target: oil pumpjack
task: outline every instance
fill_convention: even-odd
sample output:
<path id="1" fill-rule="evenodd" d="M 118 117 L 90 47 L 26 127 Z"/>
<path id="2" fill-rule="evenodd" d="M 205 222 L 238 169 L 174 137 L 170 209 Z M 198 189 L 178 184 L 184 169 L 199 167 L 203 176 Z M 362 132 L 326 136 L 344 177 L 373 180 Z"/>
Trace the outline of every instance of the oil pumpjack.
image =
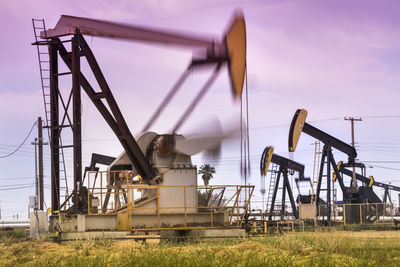
<path id="1" fill-rule="evenodd" d="M 389 190 L 399 191 L 400 187 L 393 186 L 375 181 L 373 177 L 368 178 L 347 169 L 347 167 L 354 168 L 356 167 L 363 168 L 364 164 L 356 162 L 357 153 L 355 148 L 348 144 L 311 125 L 306 122 L 307 112 L 305 109 L 298 109 L 295 114 L 292 120 L 289 133 L 288 146 L 289 152 L 295 152 L 301 133 L 305 133 L 316 139 L 321 141 L 324 145 L 320 164 L 318 180 L 315 199 L 316 206 L 323 205 L 326 207 L 326 212 L 327 220 L 331 221 L 331 181 L 338 181 L 343 197 L 343 203 L 367 203 L 378 204 L 382 202 L 373 190 L 373 185 L 383 188 L 385 192 L 384 202 L 386 202 L 387 195 Z M 351 216 L 346 216 L 346 223 L 360 222 L 362 220 L 367 221 L 369 217 L 366 211 L 360 211 L 360 207 L 350 205 L 346 207 L 347 213 Z M 333 147 L 334 148 L 344 153 L 349 157 L 347 163 L 340 162 L 336 163 L 332 151 Z M 326 183 L 327 199 L 326 203 L 321 203 L 320 193 L 323 189 L 321 188 L 324 177 L 326 177 Z M 372 205 L 375 210 L 371 211 L 373 215 L 378 214 L 382 214 L 382 206 Z M 352 178 L 349 187 L 344 184 L 343 174 Z M 356 181 L 360 181 L 365 185 L 358 186 Z M 331 168 L 333 168 L 333 174 L 331 177 Z M 326 165 L 326 171 L 324 175 L 324 168 Z M 364 219 L 360 218 L 362 215 Z"/>
<path id="2" fill-rule="evenodd" d="M 274 212 L 280 181 L 282 176 L 282 193 L 280 217 L 282 221 L 288 215 L 285 210 L 286 208 L 286 191 L 287 191 L 289 198 L 292 210 L 292 216 L 297 219 L 299 218 L 298 210 L 293 196 L 293 192 L 290 185 L 289 181 L 288 174 L 290 170 L 294 172 L 298 173 L 298 181 L 308 181 L 309 178 L 304 177 L 304 165 L 289 159 L 273 153 L 274 149 L 272 146 L 267 146 L 263 151 L 260 163 L 260 169 L 262 180 L 266 176 L 271 162 L 272 163 L 280 167 L 276 170 L 271 170 L 271 181 L 269 190 L 272 194 L 271 204 L 270 204 L 268 212 L 268 216 L 269 220 L 272 220 L 274 216 Z M 265 192 L 262 186 L 261 190 Z M 269 199 L 271 196 L 268 196 Z"/>
<path id="3" fill-rule="evenodd" d="M 204 150 L 215 149 L 223 138 L 224 134 L 189 139 L 176 133 L 200 100 L 206 93 L 224 65 L 227 66 L 233 95 L 235 99 L 239 99 L 242 93 L 246 66 L 246 30 L 244 16 L 237 11 L 226 32 L 221 38 L 202 37 L 162 30 L 158 30 L 92 19 L 62 15 L 54 29 L 47 29 L 34 26 L 34 30 L 43 29 L 34 45 L 49 47 L 49 84 L 42 87 L 50 97 L 44 102 L 50 106 L 48 125 L 50 133 L 51 152 L 52 216 L 50 216 L 50 231 L 67 232 L 80 232 L 98 230 L 166 229 L 189 228 L 205 224 L 209 227 L 240 227 L 243 220 L 239 215 L 240 190 L 236 187 L 236 196 L 237 218 L 233 221 L 229 216 L 234 208 L 220 207 L 216 209 L 212 207 L 214 202 L 213 188 L 206 189 L 210 198 L 203 214 L 198 207 L 197 176 L 196 166 L 192 165 L 191 156 Z M 188 66 L 144 128 L 139 136 L 133 137 L 94 55 L 83 35 L 98 36 L 189 48 L 194 50 L 194 55 Z M 102 158 L 100 163 L 109 165 L 106 174 L 96 172 L 93 177 L 89 171 L 87 188 L 83 183 L 82 173 L 81 106 L 81 88 L 85 92 L 117 137 L 124 149 L 121 155 L 115 159 L 108 157 Z M 214 66 L 212 74 L 175 125 L 170 134 L 157 134 L 148 130 L 182 85 L 193 69 L 202 66 Z M 74 163 L 74 190 L 62 204 L 60 204 L 60 150 L 69 147 L 73 147 Z M 59 90 L 58 77 L 62 75 L 70 75 L 72 79 L 72 88 L 68 102 L 64 101 Z M 100 89 L 96 91 L 81 71 L 80 65 L 81 57 L 85 57 Z M 70 127 L 73 132 L 73 145 L 60 145 L 61 129 Z M 59 73 L 58 58 L 60 58 L 71 72 Z M 250 197 L 248 197 L 240 211 L 241 217 L 245 215 Z M 74 204 L 64 213 L 62 209 L 71 197 Z M 95 161 L 86 171 L 96 170 Z M 66 42 L 72 44 L 69 52 L 65 46 Z M 71 102 L 72 108 L 72 119 L 69 110 Z"/>

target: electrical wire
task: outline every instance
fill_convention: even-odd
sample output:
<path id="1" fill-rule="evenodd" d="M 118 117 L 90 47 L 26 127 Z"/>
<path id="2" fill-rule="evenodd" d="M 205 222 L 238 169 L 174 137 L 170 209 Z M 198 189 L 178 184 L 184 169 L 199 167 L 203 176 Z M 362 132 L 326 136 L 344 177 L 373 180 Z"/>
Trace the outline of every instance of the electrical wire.
<path id="1" fill-rule="evenodd" d="M 20 189 L 31 188 L 32 186 L 33 185 L 29 186 L 24 186 L 20 187 L 8 188 L 0 189 L 0 191 L 2 191 L 15 190 Z"/>
<path id="2" fill-rule="evenodd" d="M 373 142 L 372 143 L 370 142 L 357 142 L 358 144 L 373 145 L 396 145 L 400 146 L 400 143 L 382 142 L 375 142 L 377 143 Z"/>
<path id="3" fill-rule="evenodd" d="M 400 118 L 400 115 L 378 115 L 374 116 L 362 116 L 363 120 L 365 118 L 375 119 L 384 118 Z"/>
<path id="4" fill-rule="evenodd" d="M 396 170 L 400 171 L 400 169 L 398 168 L 384 167 L 386 166 L 371 165 L 370 164 L 366 166 L 372 166 L 370 167 L 385 169 L 392 170 Z"/>
<path id="5" fill-rule="evenodd" d="M 359 161 L 362 163 L 386 163 L 390 164 L 392 163 L 397 164 L 395 163 L 400 163 L 400 161 Z"/>
<path id="6" fill-rule="evenodd" d="M 32 183 L 27 183 L 23 184 L 13 184 L 9 185 L 11 184 L 7 185 L 0 185 L 0 187 L 12 187 L 25 186 L 29 186 L 27 185 L 31 186 L 34 184 Z"/>
<path id="7" fill-rule="evenodd" d="M 35 121 L 35 122 L 32 126 L 32 127 L 29 132 L 25 139 L 24 140 L 17 148 L 17 149 L 10 153 L 6 155 L 0 156 L 0 158 L 5 158 L 10 156 L 17 152 L 24 144 L 29 137 L 32 132 L 34 128 L 37 123 L 37 121 Z"/>

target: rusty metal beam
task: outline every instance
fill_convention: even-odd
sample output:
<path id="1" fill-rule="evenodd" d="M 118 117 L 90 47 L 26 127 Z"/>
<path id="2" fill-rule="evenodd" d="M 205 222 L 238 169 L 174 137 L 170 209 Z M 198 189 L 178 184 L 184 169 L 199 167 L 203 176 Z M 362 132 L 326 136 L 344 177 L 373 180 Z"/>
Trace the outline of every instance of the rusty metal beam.
<path id="1" fill-rule="evenodd" d="M 113 95 L 98 64 L 91 50 L 82 35 L 79 35 L 80 47 L 81 45 L 82 53 L 86 58 L 88 63 L 98 83 L 104 97 L 107 102 L 116 121 L 122 135 L 118 137 L 120 141 L 128 155 L 128 156 L 138 172 L 141 176 L 146 182 L 151 183 L 151 179 L 153 178 L 153 174 L 152 169 L 139 147 L 129 129 Z"/>
<path id="2" fill-rule="evenodd" d="M 82 55 L 85 56 L 100 87 L 102 92 L 100 93 L 102 97 L 98 97 L 99 93 L 95 91 L 82 73 L 80 73 L 80 84 L 108 124 L 114 132 L 122 145 L 131 161 L 140 175 L 149 184 L 153 184 L 152 179 L 154 175 L 151 167 L 148 163 L 145 157 L 132 135 L 126 123 L 107 83 L 93 54 L 82 36 L 80 36 L 79 41 Z M 65 48 L 63 44 L 59 40 L 58 45 L 58 49 L 61 57 L 69 69 L 72 70 L 72 61 L 70 55 Z M 110 108 L 110 110 L 105 106 L 101 99 L 103 98 L 106 100 Z"/>
<path id="3" fill-rule="evenodd" d="M 59 210 L 60 198 L 60 161 L 59 138 L 60 131 L 59 124 L 59 118 L 58 83 L 58 76 L 56 75 L 58 72 L 58 55 L 57 42 L 56 40 L 52 40 L 49 45 L 50 76 L 50 113 L 51 127 L 50 131 L 51 135 L 50 137 L 51 153 L 51 205 L 52 213 Z"/>
<path id="4" fill-rule="evenodd" d="M 219 52 L 226 51 L 221 41 L 214 37 L 204 37 L 163 30 L 154 29 L 106 21 L 65 15 L 62 15 L 57 23 L 55 28 L 42 31 L 40 35 L 42 39 L 49 38 L 54 38 L 63 36 L 76 34 L 76 29 L 79 29 L 80 33 L 85 35 L 98 36 L 147 42 L 181 46 L 196 48 L 202 47 L 212 49 Z"/>
<path id="5" fill-rule="evenodd" d="M 72 60 L 72 84 L 73 108 L 73 128 L 72 126 L 73 134 L 73 157 L 74 189 L 74 201 L 75 211 L 82 212 L 82 204 L 80 200 L 80 189 L 82 186 L 82 149 L 81 126 L 81 100 L 80 77 L 80 55 L 79 40 L 79 36 L 77 33 L 72 39 L 71 48 L 72 46 L 71 62 Z"/>

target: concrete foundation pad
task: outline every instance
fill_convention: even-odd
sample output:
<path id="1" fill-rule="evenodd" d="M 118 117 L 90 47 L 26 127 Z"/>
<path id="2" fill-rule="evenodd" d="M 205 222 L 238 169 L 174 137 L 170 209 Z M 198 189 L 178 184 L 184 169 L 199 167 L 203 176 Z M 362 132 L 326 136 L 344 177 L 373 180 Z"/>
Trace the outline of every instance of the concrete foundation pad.
<path id="1" fill-rule="evenodd" d="M 191 230 L 179 230 L 161 231 L 160 233 L 160 237 L 163 238 L 171 238 L 171 239 L 180 237 L 195 238 L 242 238 L 246 237 L 246 234 L 245 229 L 195 229 Z"/>
<path id="2" fill-rule="evenodd" d="M 159 239 L 173 239 L 180 238 L 178 239 L 203 238 L 209 238 L 213 239 L 226 238 L 246 238 L 246 233 L 244 229 L 194 229 L 192 230 L 173 230 L 161 231 L 159 235 L 134 235 L 129 231 L 100 231 L 78 232 L 70 232 L 60 233 L 60 240 L 63 241 L 85 240 L 106 239 Z"/>
<path id="3" fill-rule="evenodd" d="M 62 233 L 60 234 L 61 238 L 61 241 L 84 240 L 91 239 L 122 239 L 127 238 L 127 236 L 131 234 L 129 231 L 91 231 L 89 232 L 68 232 Z"/>
<path id="4" fill-rule="evenodd" d="M 246 234 L 245 229 L 195 229 L 190 231 L 188 234 L 189 236 L 204 237 L 235 237 L 233 238 L 242 237 L 246 237 Z"/>
<path id="5" fill-rule="evenodd" d="M 187 213 L 186 215 L 181 213 L 173 214 L 144 214 L 133 214 L 131 217 L 129 226 L 127 212 L 122 213 L 103 215 L 98 214 L 74 215 L 60 219 L 58 216 L 50 216 L 49 228 L 50 232 L 56 232 L 56 225 L 59 225 L 63 233 L 96 232 L 111 232 L 115 231 L 144 230 L 157 230 L 163 228 L 183 228 L 186 221 L 188 227 L 206 227 L 212 224 L 211 221 L 210 213 L 206 212 L 200 213 Z M 228 216 L 226 212 L 214 212 L 212 217 L 214 226 L 223 227 L 228 220 Z"/>

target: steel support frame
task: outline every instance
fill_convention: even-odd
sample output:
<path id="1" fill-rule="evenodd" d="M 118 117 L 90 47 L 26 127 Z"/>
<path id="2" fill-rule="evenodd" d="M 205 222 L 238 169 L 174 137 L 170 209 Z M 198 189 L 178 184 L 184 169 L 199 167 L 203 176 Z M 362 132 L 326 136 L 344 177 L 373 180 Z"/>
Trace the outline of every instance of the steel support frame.
<path id="1" fill-rule="evenodd" d="M 80 60 L 79 37 L 79 33 L 73 36 L 71 46 L 72 74 L 72 85 L 73 117 L 73 123 L 72 127 L 73 133 L 73 175 L 74 179 L 73 200 L 74 205 L 75 209 L 74 211 L 80 213 L 83 211 L 80 194 L 80 188 L 82 185 L 82 149 L 81 126 L 81 100 L 80 75 Z"/>
<path id="2" fill-rule="evenodd" d="M 152 167 L 150 166 L 131 133 L 128 127 L 113 95 L 95 58 L 87 43 L 82 35 L 78 34 L 80 50 L 80 54 L 85 57 L 93 74 L 94 75 L 101 90 L 101 92 L 96 92 L 81 71 L 79 74 L 79 79 L 80 85 L 89 97 L 107 123 L 116 135 L 131 161 L 140 175 L 149 185 L 154 183 L 153 179 L 154 175 Z M 68 68 L 72 71 L 72 66 L 71 53 L 68 53 L 61 40 L 58 39 L 58 46 L 57 48 L 62 59 Z M 105 99 L 110 109 L 108 109 L 101 99 Z"/>
<path id="3" fill-rule="evenodd" d="M 71 38 L 71 52 L 69 56 L 71 60 L 72 88 L 66 103 L 59 89 L 59 78 L 58 65 L 59 47 L 60 39 L 52 39 L 49 43 L 50 67 L 50 119 L 51 123 L 50 128 L 51 136 L 50 140 L 51 148 L 51 197 L 52 201 L 51 203 L 52 213 L 60 210 L 60 151 L 61 145 L 60 141 L 61 133 L 63 128 L 71 128 L 73 136 L 73 145 L 64 147 L 73 147 L 73 171 L 74 187 L 73 192 L 74 212 L 81 213 L 83 212 L 81 200 L 79 194 L 82 178 L 82 150 L 81 127 L 81 107 L 80 71 L 80 57 L 79 40 L 78 33 Z M 72 122 L 68 113 L 72 99 Z M 64 124 L 67 118 L 68 123 Z"/>
<path id="4" fill-rule="evenodd" d="M 296 219 L 297 217 L 298 219 L 298 214 L 297 209 L 293 195 L 290 185 L 288 177 L 288 170 L 285 166 L 280 166 L 277 177 L 272 198 L 271 205 L 269 213 L 269 220 L 272 220 L 273 213 L 277 194 L 278 192 L 280 179 L 282 175 L 283 177 L 282 197 L 281 212 L 281 220 L 285 219 L 284 218 L 285 211 L 286 195 L 286 190 L 288 193 L 293 213 Z"/>
<path id="5" fill-rule="evenodd" d="M 51 154 L 52 176 L 51 180 L 52 196 L 52 212 L 60 210 L 60 137 L 62 128 L 72 127 L 73 137 L 73 167 L 74 179 L 73 200 L 76 213 L 83 213 L 83 208 L 82 197 L 79 196 L 82 185 L 82 147 L 81 124 L 81 86 L 89 97 L 105 120 L 114 132 L 124 148 L 129 158 L 142 178 L 149 184 L 153 184 L 154 173 L 131 133 L 96 60 L 86 41 L 77 29 L 75 34 L 71 39 L 71 52 L 68 52 L 63 43 L 59 38 L 54 38 L 49 42 L 50 64 L 50 87 L 51 101 L 50 105 L 51 119 Z M 72 75 L 72 88 L 66 105 L 59 90 L 58 71 L 58 54 L 70 71 Z M 96 92 L 82 73 L 80 66 L 80 59 L 81 55 L 85 57 L 93 74 L 100 88 L 101 92 Z M 72 97 L 72 111 L 73 117 L 71 121 L 68 111 L 71 101 Z M 64 115 L 59 112 L 60 104 L 62 104 Z M 101 99 L 105 99 L 109 107 L 108 109 Z M 63 125 L 66 118 L 70 125 Z M 60 124 L 60 114 L 62 119 Z"/>
<path id="6" fill-rule="evenodd" d="M 315 204 L 316 202 L 316 210 L 320 212 L 319 204 L 320 206 L 319 199 L 323 177 L 325 162 L 326 156 L 327 158 L 327 153 L 331 153 L 331 147 L 325 144 L 324 146 L 320 164 L 320 172 L 319 174 L 317 186 Z M 330 205 L 327 204 L 330 202 L 330 191 L 327 191 L 327 201 L 326 205 L 328 217 L 328 222 L 330 219 Z M 330 184 L 330 175 L 328 171 L 327 178 L 327 184 Z M 329 167 L 330 163 L 330 162 L 326 163 Z"/>
<path id="7" fill-rule="evenodd" d="M 281 173 L 279 170 L 278 173 L 276 180 L 273 194 L 271 204 L 269 215 L 269 220 L 272 220 L 273 211 L 274 211 L 275 202 L 279 186 L 280 176 L 281 178 Z"/>
<path id="8" fill-rule="evenodd" d="M 287 193 L 288 191 L 289 198 L 291 205 L 294 216 L 297 220 L 299 217 L 298 211 L 297 209 L 293 195 L 293 193 L 290 187 L 289 179 L 288 177 L 288 173 L 286 170 L 284 173 L 284 181 L 286 185 Z"/>
<path id="9" fill-rule="evenodd" d="M 327 201 L 326 205 L 327 211 L 327 220 L 330 221 L 331 219 L 331 167 L 332 167 L 336 176 L 336 180 L 338 181 L 343 194 L 343 199 L 346 200 L 348 199 L 348 194 L 341 175 L 338 169 L 332 153 L 332 147 L 328 144 L 324 144 L 323 151 L 320 164 L 320 169 L 316 193 L 316 197 L 315 201 L 317 210 L 318 212 L 320 203 L 319 202 L 320 198 L 319 198 L 321 190 L 322 181 L 324 176 L 324 168 L 326 163 L 326 173 L 327 189 L 326 187 L 327 193 Z"/>
<path id="10" fill-rule="evenodd" d="M 286 201 L 286 177 L 284 172 L 282 172 L 283 174 L 283 180 L 282 193 L 281 210 L 281 220 L 284 220 L 285 211 Z"/>
<path id="11" fill-rule="evenodd" d="M 384 196 L 383 201 L 385 203 L 387 203 L 388 198 L 390 203 L 392 202 L 391 195 L 388 188 L 385 188 L 384 192 Z"/>
<path id="12" fill-rule="evenodd" d="M 50 128 L 51 166 L 51 206 L 52 214 L 56 214 L 54 212 L 59 210 L 60 206 L 60 158 L 59 139 L 60 135 L 59 118 L 59 107 L 58 72 L 58 56 L 57 41 L 53 39 L 49 44 L 50 78 L 50 119 L 51 123 Z"/>

